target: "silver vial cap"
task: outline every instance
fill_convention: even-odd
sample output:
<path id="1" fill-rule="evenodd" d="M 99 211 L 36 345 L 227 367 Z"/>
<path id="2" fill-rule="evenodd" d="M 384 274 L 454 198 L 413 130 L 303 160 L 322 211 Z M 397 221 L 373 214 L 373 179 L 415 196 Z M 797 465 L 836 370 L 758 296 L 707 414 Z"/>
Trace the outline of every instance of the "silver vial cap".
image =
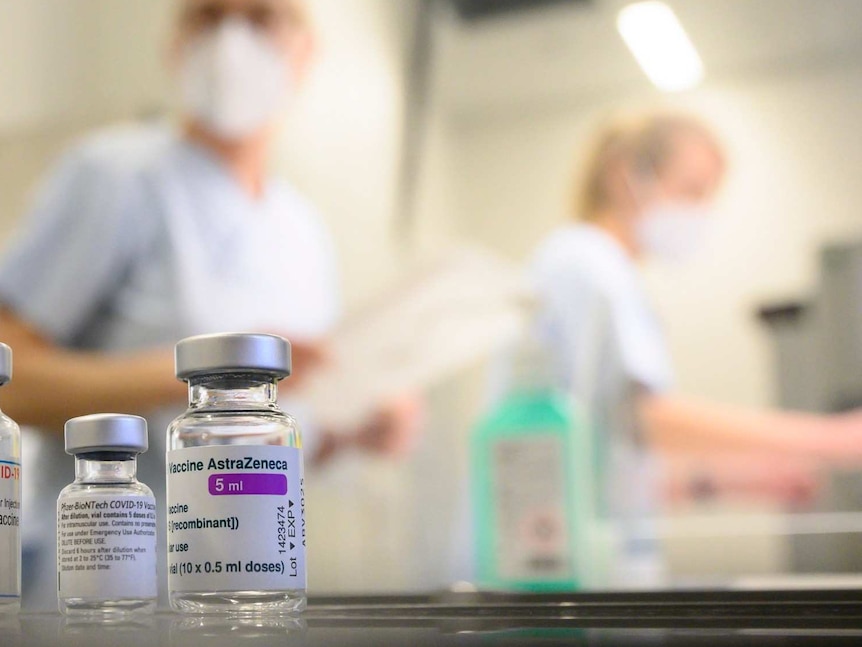
<path id="1" fill-rule="evenodd" d="M 65 451 L 72 455 L 91 452 L 127 452 L 142 453 L 148 450 L 148 436 L 146 419 L 138 416 L 121 414 L 96 414 L 69 419 L 65 425 Z"/>
<path id="2" fill-rule="evenodd" d="M 8 383 L 12 377 L 12 351 L 10 347 L 4 343 L 0 343 L 0 385 Z"/>
<path id="3" fill-rule="evenodd" d="M 289 342 L 280 336 L 265 334 L 228 333 L 224 334 L 203 335 L 184 339 L 176 345 L 175 354 L 176 376 L 185 381 L 193 377 L 208 374 L 243 372 L 260 373 L 281 379 L 291 374 L 291 350 Z"/>

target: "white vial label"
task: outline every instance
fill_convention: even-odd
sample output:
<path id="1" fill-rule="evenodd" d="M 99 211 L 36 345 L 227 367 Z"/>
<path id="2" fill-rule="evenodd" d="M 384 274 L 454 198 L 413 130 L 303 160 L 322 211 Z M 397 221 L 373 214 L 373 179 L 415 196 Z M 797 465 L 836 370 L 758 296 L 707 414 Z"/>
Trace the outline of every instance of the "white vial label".
<path id="1" fill-rule="evenodd" d="M 565 447 L 562 439 L 552 436 L 538 436 L 529 438 L 499 441 L 495 443 L 492 456 L 494 473 L 493 482 L 499 573 L 506 579 L 560 579 L 574 576 L 571 550 L 571 538 L 567 510 L 565 459 Z"/>
<path id="2" fill-rule="evenodd" d="M 111 600 L 156 598 L 157 592 L 156 537 L 156 506 L 154 498 L 134 495 L 95 495 L 61 498 L 57 503 L 58 526 L 58 589 L 60 598 L 81 598 Z"/>
<path id="3" fill-rule="evenodd" d="M 300 449 L 281 446 L 206 446 L 168 451 L 168 474 L 167 478 L 169 589 L 176 592 L 257 591 L 305 590 L 306 586 L 304 491 L 302 457 Z"/>
<path id="4" fill-rule="evenodd" d="M 19 462 L 10 457 L 0 456 L 0 598 L 19 598 L 18 584 L 19 580 L 20 540 L 20 513 L 21 509 L 20 490 L 21 467 Z"/>

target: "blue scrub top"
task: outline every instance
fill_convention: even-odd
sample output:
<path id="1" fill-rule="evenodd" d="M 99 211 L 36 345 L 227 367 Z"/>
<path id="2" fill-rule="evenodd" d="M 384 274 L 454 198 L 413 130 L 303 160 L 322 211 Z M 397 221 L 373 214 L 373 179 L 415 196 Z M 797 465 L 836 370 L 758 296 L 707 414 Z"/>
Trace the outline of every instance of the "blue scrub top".
<path id="1" fill-rule="evenodd" d="M 596 586 L 660 585 L 663 576 L 659 542 L 648 538 L 659 504 L 659 475 L 655 459 L 642 434 L 634 404 L 639 392 L 664 393 L 673 387 L 673 371 L 665 337 L 647 297 L 634 262 L 618 242 L 598 227 L 582 223 L 563 226 L 551 234 L 539 247 L 531 263 L 531 275 L 539 302 L 538 333 L 554 352 L 556 375 L 589 414 L 593 435 L 596 495 L 595 502 L 597 518 L 614 521 L 619 529 L 609 560 L 612 572 L 602 575 Z"/>
<path id="2" fill-rule="evenodd" d="M 0 263 L 0 300 L 52 340 L 67 347 L 125 351 L 172 343 L 187 335 L 228 330 L 271 330 L 303 338 L 321 337 L 333 327 L 339 312 L 335 259 L 329 235 L 312 206 L 287 184 L 271 179 L 260 199 L 251 199 L 212 155 L 164 127 L 122 127 L 90 137 L 65 155 L 39 191 L 35 206 Z"/>

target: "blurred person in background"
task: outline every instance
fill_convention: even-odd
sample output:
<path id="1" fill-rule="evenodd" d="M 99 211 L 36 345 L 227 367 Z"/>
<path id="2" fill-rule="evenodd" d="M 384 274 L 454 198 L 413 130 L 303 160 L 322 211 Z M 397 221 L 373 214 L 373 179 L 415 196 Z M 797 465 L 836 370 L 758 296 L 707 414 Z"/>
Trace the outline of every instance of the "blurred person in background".
<path id="1" fill-rule="evenodd" d="M 31 489 L 24 575 L 26 607 L 55 607 L 54 518 L 49 513 L 73 463 L 63 452 L 62 424 L 70 417 L 97 412 L 145 413 L 151 422 L 151 450 L 141 458 L 140 477 L 161 495 L 164 490 L 164 432 L 167 422 L 182 409 L 188 392 L 174 377 L 173 344 L 185 336 L 224 331 L 274 332 L 292 341 L 294 375 L 283 386 L 289 400 L 292 387 L 325 359 L 325 341 L 340 315 L 336 260 L 330 236 L 312 205 L 287 183 L 268 175 L 268 161 L 281 117 L 288 111 L 308 72 L 315 48 L 315 35 L 306 0 L 177 0 L 175 30 L 168 60 L 179 98 L 179 125 L 121 126 L 91 135 L 63 156 L 40 190 L 30 215 L 0 263 L 0 339 L 14 347 L 16 376 L 3 408 L 21 423 L 41 430 L 26 439 L 33 455 Z M 312 463 L 325 461 L 348 447 L 393 454 L 404 449 L 417 424 L 411 403 L 383 403 L 376 415 L 355 429 L 333 433 L 307 427 L 306 455 Z M 286 406 L 303 420 L 301 404 Z"/>
<path id="2" fill-rule="evenodd" d="M 678 262 L 698 255 L 712 224 L 711 205 L 725 173 L 725 155 L 715 135 L 697 119 L 684 114 L 658 112 L 609 122 L 599 135 L 591 155 L 587 159 L 572 222 L 559 227 L 541 243 L 531 262 L 531 274 L 540 299 L 538 334 L 555 350 L 557 372 L 566 389 L 587 407 L 605 464 L 599 467 L 598 508 L 601 514 L 627 522 L 629 530 L 649 528 L 644 522 L 657 512 L 660 496 L 659 457 L 696 490 L 754 490 L 791 500 L 810 485 L 810 463 L 829 464 L 862 461 L 862 417 L 857 413 L 829 416 L 771 411 L 751 411 L 683 397 L 674 393 L 674 372 L 664 333 L 641 282 L 638 265 L 649 256 Z M 622 538 L 624 558 L 612 583 L 630 585 L 662 579 L 658 547 L 645 531 Z"/>

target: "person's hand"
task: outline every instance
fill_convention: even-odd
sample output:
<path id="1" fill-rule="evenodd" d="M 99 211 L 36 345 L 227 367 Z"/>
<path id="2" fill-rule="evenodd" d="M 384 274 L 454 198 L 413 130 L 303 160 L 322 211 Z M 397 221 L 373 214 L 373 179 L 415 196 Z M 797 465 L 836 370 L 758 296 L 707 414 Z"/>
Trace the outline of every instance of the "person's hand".
<path id="1" fill-rule="evenodd" d="M 669 459 L 666 489 L 670 504 L 679 504 L 714 498 L 737 498 L 762 500 L 795 507 L 811 502 L 821 487 L 821 476 L 819 467 L 815 462 L 760 455 L 722 455 L 706 457 L 693 457 L 679 456 Z"/>
<path id="2" fill-rule="evenodd" d="M 351 449 L 394 458 L 406 455 L 413 449 L 418 438 L 423 418 L 423 403 L 419 397 L 412 395 L 405 395 L 387 401 L 359 427 L 349 432 L 340 432 L 332 430 L 322 430 L 314 455 L 310 457 L 310 464 L 321 467 L 329 463 L 338 456 Z"/>
<path id="3" fill-rule="evenodd" d="M 773 457 L 746 457 L 718 466 L 717 477 L 728 495 L 765 500 L 792 507 L 803 506 L 812 502 L 822 487 L 822 474 L 818 466 L 810 461 L 794 460 L 784 460 Z"/>
<path id="4" fill-rule="evenodd" d="M 386 402 L 351 435 L 352 445 L 364 451 L 390 457 L 399 457 L 408 454 L 414 447 L 418 438 L 423 416 L 423 408 L 421 399 L 414 395 L 403 395 Z"/>
<path id="5" fill-rule="evenodd" d="M 285 389 L 295 388 L 306 381 L 309 377 L 332 361 L 332 357 L 328 344 L 323 340 L 294 340 L 289 338 L 291 346 L 291 361 L 292 369 L 290 379 L 285 382 Z"/>

